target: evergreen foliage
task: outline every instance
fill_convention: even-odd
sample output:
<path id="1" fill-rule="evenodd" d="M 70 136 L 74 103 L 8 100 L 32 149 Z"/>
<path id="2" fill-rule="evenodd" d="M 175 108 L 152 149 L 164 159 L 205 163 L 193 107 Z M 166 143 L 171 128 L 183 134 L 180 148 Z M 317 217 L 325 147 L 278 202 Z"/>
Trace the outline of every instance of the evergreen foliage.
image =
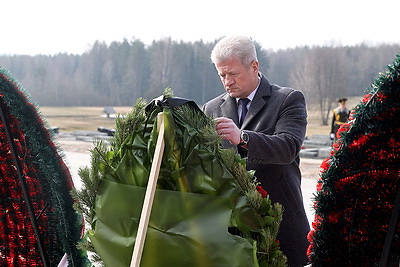
<path id="1" fill-rule="evenodd" d="M 381 74 L 368 89 L 363 99 L 351 113 L 351 120 L 339 129 L 337 142 L 333 144 L 333 149 L 330 157 L 323 161 L 321 168 L 321 177 L 317 186 L 317 193 L 315 197 L 315 219 L 313 223 L 313 229 L 308 236 L 310 241 L 309 256 L 314 266 L 378 266 L 380 261 L 384 244 L 400 184 L 400 56 L 397 56 L 386 72 Z M 400 258 L 400 225 L 397 221 L 387 266 L 398 266 Z"/>

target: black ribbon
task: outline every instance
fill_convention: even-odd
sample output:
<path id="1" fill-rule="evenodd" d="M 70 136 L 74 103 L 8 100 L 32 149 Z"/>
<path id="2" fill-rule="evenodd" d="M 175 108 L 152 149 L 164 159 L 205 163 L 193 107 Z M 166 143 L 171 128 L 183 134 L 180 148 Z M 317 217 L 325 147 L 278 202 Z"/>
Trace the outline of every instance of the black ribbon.
<path id="1" fill-rule="evenodd" d="M 198 105 L 192 100 L 187 99 L 178 97 L 167 97 L 164 95 L 162 95 L 158 97 L 153 99 L 145 108 L 146 112 L 150 112 L 154 110 L 157 107 L 175 107 L 180 106 L 186 104 L 202 112 Z"/>
<path id="2" fill-rule="evenodd" d="M 172 108 L 184 105 L 188 105 L 196 110 L 201 114 L 205 115 L 206 116 L 196 103 L 192 100 L 184 99 L 186 98 L 172 97 L 167 97 L 164 95 L 162 95 L 158 97 L 153 99 L 145 108 L 145 110 L 147 114 L 147 118 L 145 124 L 146 125 L 143 131 L 143 135 L 145 134 L 148 123 L 148 120 L 152 117 L 151 114 L 158 108 L 163 109 L 164 107 L 171 108 Z"/>

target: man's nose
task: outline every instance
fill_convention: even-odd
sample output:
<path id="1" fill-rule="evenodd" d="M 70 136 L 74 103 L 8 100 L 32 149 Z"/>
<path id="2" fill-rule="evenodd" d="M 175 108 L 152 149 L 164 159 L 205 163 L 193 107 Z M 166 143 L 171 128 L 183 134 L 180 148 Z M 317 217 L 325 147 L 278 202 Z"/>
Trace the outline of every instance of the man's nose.
<path id="1" fill-rule="evenodd" d="M 234 84 L 234 80 L 232 76 L 226 76 L 224 80 L 224 85 L 227 86 L 232 86 L 230 85 Z"/>

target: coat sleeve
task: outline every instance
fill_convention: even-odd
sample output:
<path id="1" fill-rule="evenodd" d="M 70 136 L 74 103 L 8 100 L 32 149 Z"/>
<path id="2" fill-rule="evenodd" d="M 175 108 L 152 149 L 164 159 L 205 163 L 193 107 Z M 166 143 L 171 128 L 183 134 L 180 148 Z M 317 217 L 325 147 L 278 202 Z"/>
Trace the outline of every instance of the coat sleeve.
<path id="1" fill-rule="evenodd" d="M 307 115 L 304 95 L 299 91 L 292 90 L 281 99 L 282 103 L 276 112 L 278 112 L 273 134 L 266 134 L 261 132 L 249 131 L 250 140 L 247 145 L 248 149 L 248 162 L 255 164 L 288 164 L 292 162 L 297 158 L 305 137 L 307 122 Z"/>

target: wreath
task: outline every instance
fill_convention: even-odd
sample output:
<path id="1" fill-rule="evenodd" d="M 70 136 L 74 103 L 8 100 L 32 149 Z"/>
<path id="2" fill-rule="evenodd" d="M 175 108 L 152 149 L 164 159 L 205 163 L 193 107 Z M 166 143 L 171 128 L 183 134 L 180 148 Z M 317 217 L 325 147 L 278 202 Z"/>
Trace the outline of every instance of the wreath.
<path id="1" fill-rule="evenodd" d="M 379 76 L 367 91 L 364 97 L 351 113 L 350 121 L 340 128 L 337 134 L 338 140 L 333 145 L 331 156 L 323 161 L 321 165 L 321 175 L 317 185 L 317 192 L 315 196 L 315 218 L 309 236 L 310 245 L 308 254 L 314 266 L 379 266 L 398 266 L 400 255 L 400 225 L 394 216 L 398 216 L 398 210 L 395 210 L 396 199 L 399 195 L 400 176 L 400 58 L 398 55 L 393 64 L 388 66 L 388 70 Z M 383 252 L 386 245 L 386 258 Z M 389 231 L 391 222 L 393 231 Z"/>
<path id="2" fill-rule="evenodd" d="M 141 260 L 141 266 L 286 266 L 286 258 L 280 250 L 279 243 L 276 239 L 282 217 L 282 206 L 278 203 L 271 203 L 267 191 L 261 187 L 254 176 L 254 172 L 246 171 L 245 160 L 240 158 L 232 149 L 222 149 L 213 120 L 207 117 L 194 102 L 172 97 L 172 92 L 167 89 L 164 95 L 147 104 L 145 100 L 138 99 L 131 112 L 125 116 L 119 116 L 116 122 L 116 133 L 109 145 L 101 141 L 97 142 L 91 152 L 91 166 L 80 169 L 79 174 L 83 183 L 82 190 L 74 192 L 79 204 L 77 208 L 83 214 L 89 227 L 81 247 L 93 253 L 92 260 L 110 266 L 129 266 L 136 237 L 145 192 L 154 155 L 158 132 L 156 125 L 157 121 L 157 114 L 162 113 L 165 132 L 164 136 L 165 146 L 152 210 Z"/>

